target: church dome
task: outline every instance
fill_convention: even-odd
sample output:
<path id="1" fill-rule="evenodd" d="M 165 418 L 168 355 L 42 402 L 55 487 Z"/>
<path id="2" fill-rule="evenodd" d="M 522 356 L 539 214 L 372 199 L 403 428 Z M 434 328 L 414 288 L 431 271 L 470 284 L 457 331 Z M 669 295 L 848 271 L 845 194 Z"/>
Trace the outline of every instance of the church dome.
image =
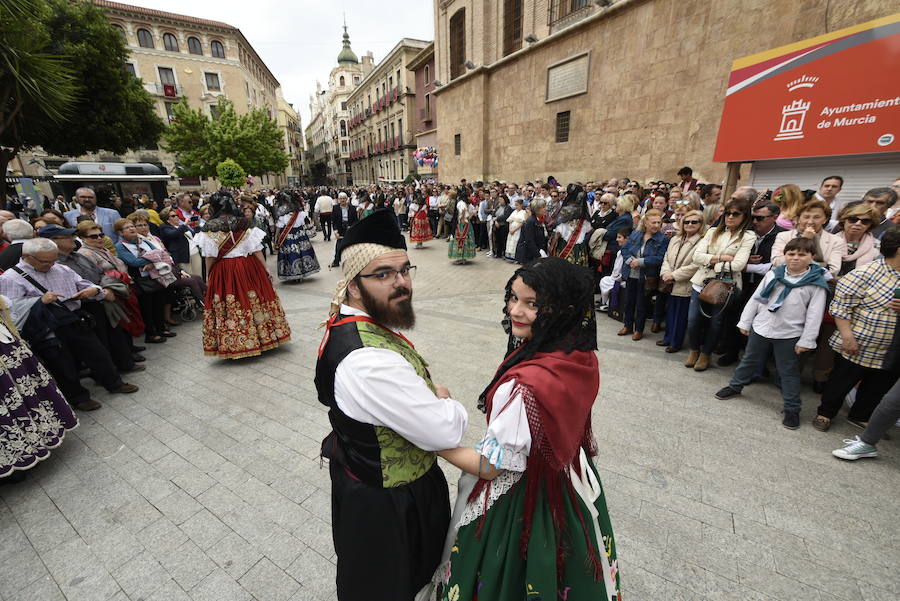
<path id="1" fill-rule="evenodd" d="M 337 58 L 337 62 L 340 64 L 358 64 L 359 60 L 356 54 L 352 50 L 350 46 L 350 39 L 346 26 L 344 26 L 343 43 L 343 47 Z"/>

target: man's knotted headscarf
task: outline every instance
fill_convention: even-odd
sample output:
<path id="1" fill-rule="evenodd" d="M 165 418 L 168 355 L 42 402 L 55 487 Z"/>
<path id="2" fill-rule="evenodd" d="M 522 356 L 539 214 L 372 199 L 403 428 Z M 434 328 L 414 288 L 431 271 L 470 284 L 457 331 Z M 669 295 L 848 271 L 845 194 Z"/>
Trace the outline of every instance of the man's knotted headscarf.
<path id="1" fill-rule="evenodd" d="M 381 209 L 364 218 L 349 228 L 342 240 L 342 245 L 339 257 L 343 277 L 338 283 L 331 301 L 329 316 L 336 314 L 342 303 L 346 301 L 348 285 L 370 262 L 383 255 L 400 250 L 406 250 L 406 242 L 391 211 L 386 209 Z"/>

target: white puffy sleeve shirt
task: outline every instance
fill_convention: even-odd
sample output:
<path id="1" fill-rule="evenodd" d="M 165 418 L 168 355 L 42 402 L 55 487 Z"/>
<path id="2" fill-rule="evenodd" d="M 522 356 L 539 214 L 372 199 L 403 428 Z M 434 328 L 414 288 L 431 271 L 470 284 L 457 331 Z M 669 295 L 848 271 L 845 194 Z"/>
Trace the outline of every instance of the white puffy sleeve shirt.
<path id="1" fill-rule="evenodd" d="M 475 449 L 495 468 L 520 472 L 525 471 L 531 444 L 531 438 L 525 403 L 521 393 L 515 389 L 517 381 L 514 379 L 498 387 L 493 397 L 490 420 L 484 438 Z"/>
<path id="2" fill-rule="evenodd" d="M 348 417 L 360 422 L 390 428 L 417 447 L 427 451 L 438 451 L 458 447 L 467 426 L 468 415 L 464 407 L 456 400 L 437 397 L 406 359 L 393 350 L 367 347 L 351 351 L 338 365 L 335 375 L 335 399 L 338 406 Z M 342 304 L 341 315 L 367 315 L 361 311 Z"/>

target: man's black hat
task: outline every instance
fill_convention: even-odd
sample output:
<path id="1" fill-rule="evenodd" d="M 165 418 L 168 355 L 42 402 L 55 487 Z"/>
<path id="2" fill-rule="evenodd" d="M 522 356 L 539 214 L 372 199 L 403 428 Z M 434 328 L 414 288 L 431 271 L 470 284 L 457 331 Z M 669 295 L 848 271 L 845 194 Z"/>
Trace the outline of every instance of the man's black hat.
<path id="1" fill-rule="evenodd" d="M 386 209 L 379 209 L 351 226 L 343 238 L 341 253 L 349 247 L 356 244 L 365 243 L 377 244 L 401 250 L 407 250 L 406 241 L 397 224 L 393 211 Z M 355 210 L 352 206 L 350 210 Z"/>

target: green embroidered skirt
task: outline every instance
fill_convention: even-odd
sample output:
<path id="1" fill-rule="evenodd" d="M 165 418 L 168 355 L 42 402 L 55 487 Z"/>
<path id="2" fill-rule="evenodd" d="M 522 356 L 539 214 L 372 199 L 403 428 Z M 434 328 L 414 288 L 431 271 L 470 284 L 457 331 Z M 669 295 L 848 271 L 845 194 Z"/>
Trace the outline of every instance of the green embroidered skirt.
<path id="1" fill-rule="evenodd" d="M 599 477 L 593 464 L 588 460 L 593 483 L 594 494 L 578 494 L 574 497 L 594 548 L 601 554 L 602 575 L 596 579 L 588 557 L 588 549 L 582 524 L 567 494 L 564 515 L 564 575 L 557 572 L 557 539 L 548 505 L 542 492 L 537 500 L 525 559 L 520 552 L 520 539 L 524 524 L 522 517 L 525 504 L 527 472 L 480 517 L 461 527 L 451 548 L 449 563 L 438 577 L 443 584 L 437 588 L 440 601 L 620 601 L 619 580 L 614 537 Z M 589 507 L 584 501 L 595 496 Z M 484 523 L 479 535 L 477 531 L 482 519 Z"/>
<path id="2" fill-rule="evenodd" d="M 476 255 L 474 236 L 474 229 L 470 224 L 465 225 L 457 225 L 457 228 L 449 242 L 448 253 L 448 258 L 452 260 L 473 259 Z M 468 230 L 462 239 L 464 229 Z M 460 240 L 464 240 L 461 245 Z"/>

